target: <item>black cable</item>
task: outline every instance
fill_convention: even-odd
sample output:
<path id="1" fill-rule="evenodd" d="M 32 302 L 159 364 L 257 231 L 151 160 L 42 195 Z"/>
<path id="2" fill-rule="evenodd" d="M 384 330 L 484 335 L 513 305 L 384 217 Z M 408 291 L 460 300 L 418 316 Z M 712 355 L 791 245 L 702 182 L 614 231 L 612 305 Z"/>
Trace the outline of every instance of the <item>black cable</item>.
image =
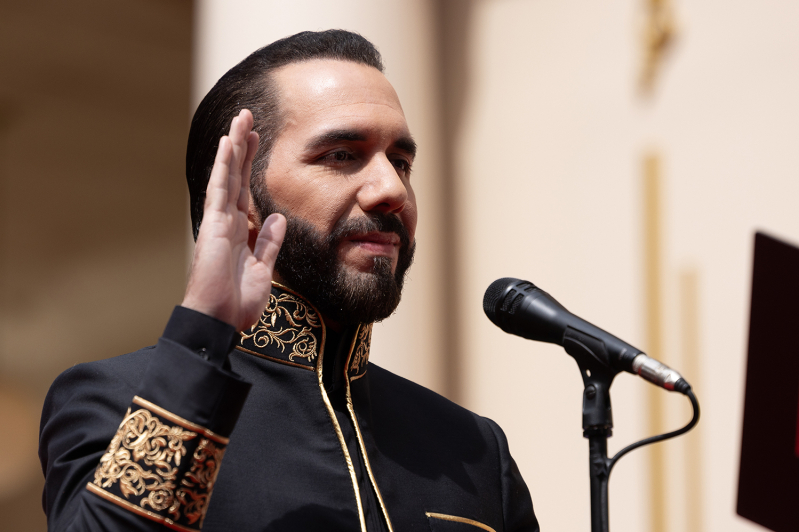
<path id="1" fill-rule="evenodd" d="M 677 430 L 667 433 L 647 438 L 634 443 L 622 449 L 611 458 L 608 462 L 607 470 L 609 475 L 616 462 L 623 456 L 633 450 L 649 444 L 670 439 L 683 434 L 692 429 L 697 423 L 699 419 L 700 411 L 698 402 L 692 390 L 689 386 L 684 393 L 690 400 L 693 408 L 693 416 L 690 422 L 685 426 Z"/>

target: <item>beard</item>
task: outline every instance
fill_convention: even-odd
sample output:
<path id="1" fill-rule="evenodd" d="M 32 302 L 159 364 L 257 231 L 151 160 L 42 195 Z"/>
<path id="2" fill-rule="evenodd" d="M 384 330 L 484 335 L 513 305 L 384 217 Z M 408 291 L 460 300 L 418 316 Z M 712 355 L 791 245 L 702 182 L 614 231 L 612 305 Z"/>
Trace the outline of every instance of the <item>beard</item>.
<path id="1" fill-rule="evenodd" d="M 399 304 L 406 274 L 413 260 L 416 242 L 411 243 L 407 230 L 395 214 L 376 212 L 354 219 L 339 221 L 328 236 L 320 232 L 309 222 L 278 207 L 266 191 L 259 194 L 254 194 L 254 203 L 263 221 L 271 213 L 279 213 L 286 217 L 287 227 L 283 243 L 277 258 L 275 269 L 287 286 L 298 292 L 314 304 L 321 314 L 344 325 L 350 325 L 380 321 L 390 316 Z M 338 255 L 341 243 L 349 237 L 375 231 L 396 233 L 400 239 L 396 269 L 392 273 L 392 259 L 384 256 L 374 257 L 371 270 L 367 272 L 351 271 L 341 261 Z"/>

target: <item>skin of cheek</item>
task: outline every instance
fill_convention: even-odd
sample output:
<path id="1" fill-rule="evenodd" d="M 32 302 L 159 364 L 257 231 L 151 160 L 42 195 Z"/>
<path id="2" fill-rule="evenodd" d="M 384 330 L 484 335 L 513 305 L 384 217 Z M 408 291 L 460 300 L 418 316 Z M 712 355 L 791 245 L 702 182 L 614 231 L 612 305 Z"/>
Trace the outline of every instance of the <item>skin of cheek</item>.
<path id="1" fill-rule="evenodd" d="M 355 193 L 347 187 L 342 187 L 340 181 L 332 182 L 330 176 L 314 169 L 306 168 L 302 170 L 297 169 L 267 176 L 267 188 L 276 204 L 295 215 L 311 223 L 316 229 L 325 234 L 329 234 L 335 225 L 353 206 Z"/>

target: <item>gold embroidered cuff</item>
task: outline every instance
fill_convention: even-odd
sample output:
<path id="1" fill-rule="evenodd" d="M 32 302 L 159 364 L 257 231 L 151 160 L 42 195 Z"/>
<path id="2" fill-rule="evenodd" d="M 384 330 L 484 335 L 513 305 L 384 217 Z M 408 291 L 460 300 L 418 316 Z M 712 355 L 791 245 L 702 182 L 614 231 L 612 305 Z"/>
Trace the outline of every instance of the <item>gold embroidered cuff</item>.
<path id="1" fill-rule="evenodd" d="M 132 401 L 138 408 L 130 407 L 95 472 L 94 480 L 87 485 L 89 491 L 144 517 L 157 521 L 175 530 L 200 530 L 224 452 L 229 440 L 169 412 L 137 396 Z"/>

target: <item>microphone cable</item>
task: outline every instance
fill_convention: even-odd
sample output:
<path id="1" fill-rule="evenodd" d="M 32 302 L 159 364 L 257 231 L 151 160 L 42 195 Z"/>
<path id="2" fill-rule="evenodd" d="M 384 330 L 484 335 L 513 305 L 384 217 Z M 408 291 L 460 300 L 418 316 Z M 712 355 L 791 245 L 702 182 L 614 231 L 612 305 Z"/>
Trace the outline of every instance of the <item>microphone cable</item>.
<path id="1" fill-rule="evenodd" d="M 698 401 L 690 386 L 683 392 L 690 400 L 693 410 L 693 416 L 689 423 L 680 429 L 670 432 L 646 438 L 629 445 L 620 450 L 612 458 L 607 459 L 606 468 L 608 477 L 612 469 L 619 459 L 631 451 L 650 444 L 667 440 L 684 434 L 692 429 L 698 422 L 700 415 L 700 409 Z"/>

